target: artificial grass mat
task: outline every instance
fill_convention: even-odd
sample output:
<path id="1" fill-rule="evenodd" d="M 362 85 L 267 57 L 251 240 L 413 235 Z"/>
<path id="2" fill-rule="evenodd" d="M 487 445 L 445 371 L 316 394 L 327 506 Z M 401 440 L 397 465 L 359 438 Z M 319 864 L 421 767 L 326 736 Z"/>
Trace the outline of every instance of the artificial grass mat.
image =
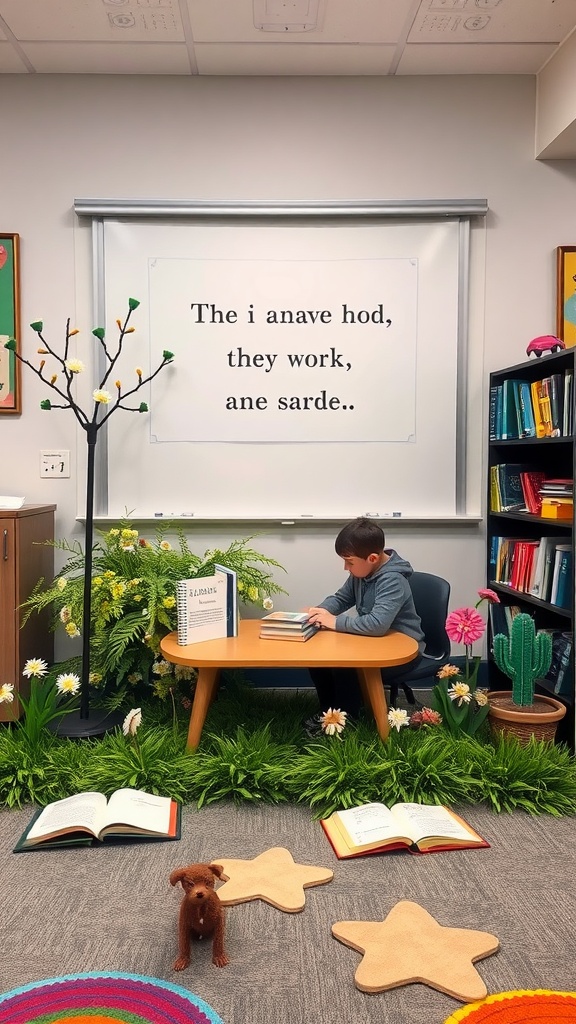
<path id="1" fill-rule="evenodd" d="M 132 787 L 171 796 L 181 802 L 202 805 L 219 800 L 248 801 L 265 803 L 300 802 L 310 807 L 314 816 L 328 816 L 333 810 L 375 800 L 390 804 L 400 801 L 434 802 L 449 805 L 486 804 L 497 812 L 522 809 L 532 814 L 566 815 L 576 812 L 576 761 L 565 746 L 532 741 L 523 747 L 514 739 L 491 740 L 486 731 L 480 739 L 451 737 L 442 727 L 395 730 L 384 744 L 369 719 L 345 728 L 342 738 L 325 736 L 313 741 L 304 734 L 301 722 L 318 708 L 313 694 L 255 689 L 231 680 L 210 708 L 199 749 L 191 754 L 185 751 L 189 711 L 155 699 L 142 703 L 142 723 L 135 738 L 125 737 L 119 728 L 100 739 L 68 740 L 45 732 L 36 747 L 29 747 L 21 730 L 9 725 L 0 729 L 0 806 L 13 807 L 29 803 L 44 804 L 80 791 L 96 790 L 108 794 L 121 787 Z"/>

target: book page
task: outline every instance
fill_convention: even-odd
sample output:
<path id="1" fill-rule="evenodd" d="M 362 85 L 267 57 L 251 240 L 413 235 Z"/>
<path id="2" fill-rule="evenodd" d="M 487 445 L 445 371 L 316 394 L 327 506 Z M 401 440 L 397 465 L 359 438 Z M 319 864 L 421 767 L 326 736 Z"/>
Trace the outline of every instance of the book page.
<path id="1" fill-rule="evenodd" d="M 337 812 L 337 817 L 349 836 L 353 846 L 362 846 L 390 842 L 396 839 L 405 839 L 408 843 L 412 841 L 404 823 L 398 821 L 392 813 L 385 805 L 378 803 L 371 803 L 357 807 Z"/>
<path id="2" fill-rule="evenodd" d="M 106 810 L 106 799 L 103 794 L 95 792 L 88 792 L 74 795 L 48 805 L 39 816 L 27 836 L 27 841 L 63 832 L 83 828 L 97 835 L 103 821 Z"/>
<path id="3" fill-rule="evenodd" d="M 143 831 L 161 834 L 168 834 L 170 826 L 171 798 L 158 796 L 141 791 L 130 789 L 119 789 L 109 798 L 103 828 L 127 826 Z"/>
<path id="4" fill-rule="evenodd" d="M 400 828 L 405 826 L 413 836 L 415 842 L 431 837 L 446 838 L 465 841 L 475 838 L 475 833 L 463 824 L 445 807 L 438 805 L 427 805 L 412 803 L 400 803 L 391 808 Z"/>

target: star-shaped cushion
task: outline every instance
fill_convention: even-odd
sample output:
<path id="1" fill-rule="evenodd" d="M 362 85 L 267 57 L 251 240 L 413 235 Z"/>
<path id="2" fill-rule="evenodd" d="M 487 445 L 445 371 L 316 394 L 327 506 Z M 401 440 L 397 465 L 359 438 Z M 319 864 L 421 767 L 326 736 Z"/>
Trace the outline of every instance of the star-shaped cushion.
<path id="1" fill-rule="evenodd" d="M 305 888 L 326 883 L 332 880 L 334 871 L 326 868 L 297 864 L 288 850 L 279 846 L 268 850 L 251 860 L 216 858 L 213 860 L 222 866 L 225 883 L 218 888 L 218 895 L 223 905 L 232 905 L 256 899 L 260 899 L 283 911 L 293 913 L 303 910 L 305 905 Z"/>
<path id="2" fill-rule="evenodd" d="M 487 993 L 485 984 L 473 965 L 474 961 L 488 956 L 499 949 L 499 939 L 486 932 L 441 926 L 423 907 L 409 901 L 399 901 L 383 921 L 341 921 L 333 925 L 332 934 L 346 945 L 364 954 L 355 974 L 355 984 L 361 991 L 378 992 L 415 982 L 420 982 L 465 1002 L 483 999 Z"/>

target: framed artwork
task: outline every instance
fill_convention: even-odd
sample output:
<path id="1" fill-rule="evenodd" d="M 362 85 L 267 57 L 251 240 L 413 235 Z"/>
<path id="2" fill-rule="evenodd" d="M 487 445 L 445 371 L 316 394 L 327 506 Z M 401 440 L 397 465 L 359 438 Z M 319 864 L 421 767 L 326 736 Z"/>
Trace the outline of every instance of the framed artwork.
<path id="1" fill-rule="evenodd" d="M 20 344 L 20 307 L 19 272 L 19 234 L 0 233 L 0 413 L 21 413 L 20 363 L 13 351 L 8 350 L 4 347 L 9 338 L 14 338 L 18 348 Z"/>
<path id="2" fill-rule="evenodd" d="M 561 246 L 556 249 L 557 257 L 557 309 L 556 336 L 562 339 L 568 347 L 576 345 L 576 246 Z"/>

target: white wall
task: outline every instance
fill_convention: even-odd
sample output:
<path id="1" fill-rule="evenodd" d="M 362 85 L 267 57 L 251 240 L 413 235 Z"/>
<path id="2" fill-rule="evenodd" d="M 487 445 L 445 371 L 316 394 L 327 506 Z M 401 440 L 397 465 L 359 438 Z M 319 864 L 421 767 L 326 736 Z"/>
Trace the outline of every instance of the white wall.
<path id="1" fill-rule="evenodd" d="M 42 318 L 47 336 L 57 344 L 69 315 L 88 339 L 95 323 L 90 305 L 90 281 L 79 275 L 76 247 L 85 248 L 86 226 L 79 228 L 71 206 L 75 197 L 250 199 L 350 199 L 487 198 L 491 210 L 487 221 L 485 295 L 477 297 L 472 324 L 474 381 L 470 394 L 469 493 L 483 496 L 484 398 L 489 370 L 521 360 L 531 337 L 555 331 L 555 246 L 574 243 L 568 211 L 574 209 L 576 162 L 548 163 L 534 160 L 535 79 L 526 77 L 491 77 L 252 79 L 0 75 L 0 126 L 3 152 L 0 195 L 0 229 L 21 235 L 23 352 L 32 359 L 37 339 L 26 325 Z M 77 441 L 73 415 L 39 410 L 44 391 L 30 372 L 23 370 L 23 416 L 0 416 L 0 493 L 25 494 L 29 502 L 57 502 L 56 535 L 82 538 L 82 527 L 76 523 Z M 453 582 L 453 606 L 471 602 L 484 577 L 483 527 L 427 528 L 393 524 L 387 539 L 420 569 L 442 573 Z M 278 528 L 254 543 L 287 567 L 288 604 L 297 606 L 320 599 L 344 579 L 333 546 L 334 529 Z M 71 448 L 73 471 L 70 480 L 40 480 L 38 450 L 55 446 Z M 193 531 L 197 551 L 239 534 L 213 527 Z M 61 640 L 57 656 L 71 653 Z"/>

